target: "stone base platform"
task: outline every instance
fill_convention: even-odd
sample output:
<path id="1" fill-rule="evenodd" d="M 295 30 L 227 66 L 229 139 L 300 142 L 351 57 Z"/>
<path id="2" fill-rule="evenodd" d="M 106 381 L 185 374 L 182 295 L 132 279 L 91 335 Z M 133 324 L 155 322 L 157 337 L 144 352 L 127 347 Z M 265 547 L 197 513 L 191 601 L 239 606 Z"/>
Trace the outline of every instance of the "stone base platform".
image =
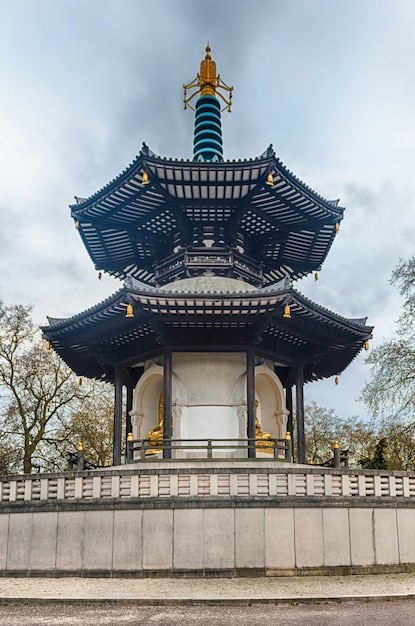
<path id="1" fill-rule="evenodd" d="M 190 576 L 243 576 L 369 573 L 411 571 L 415 564 L 415 473 L 334 469 L 291 465 L 260 459 L 255 461 L 149 462 L 121 468 L 56 474 L 4 477 L 0 480 L 0 576 L 93 576 L 97 577 Z"/>

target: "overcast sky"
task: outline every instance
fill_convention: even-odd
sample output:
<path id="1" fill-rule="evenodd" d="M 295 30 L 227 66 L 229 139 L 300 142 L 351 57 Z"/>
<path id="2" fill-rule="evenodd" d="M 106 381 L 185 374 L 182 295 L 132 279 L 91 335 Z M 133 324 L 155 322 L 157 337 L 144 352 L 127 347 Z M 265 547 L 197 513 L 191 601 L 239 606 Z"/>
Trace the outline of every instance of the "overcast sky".
<path id="1" fill-rule="evenodd" d="M 0 260 L 0 297 L 6 304 L 33 303 L 35 321 L 44 325 L 47 316 L 69 317 L 103 300 L 121 285 L 107 276 L 100 282 L 70 218 L 69 206 L 75 196 L 88 197 L 122 171 L 135 157 L 144 141 L 160 156 L 187 158 L 192 156 L 193 112 L 182 110 L 182 84 L 195 78 L 208 40 L 222 79 L 234 87 L 233 114 L 222 114 L 225 158 L 250 158 L 260 155 L 270 143 L 289 169 L 328 200 L 338 198 L 346 210 L 341 229 L 316 283 L 312 277 L 296 282 L 296 288 L 318 303 L 346 317 L 368 317 L 368 324 L 375 326 L 373 346 L 393 332 L 401 301 L 388 279 L 399 258 L 408 258 L 414 253 L 415 227 L 415 4 L 414 0 L 129 0 L 0 0 L 2 32 L 0 40 Z M 335 410 L 342 417 L 366 414 L 365 407 L 355 400 L 369 372 L 361 354 L 341 377 L 337 387 L 332 379 L 306 386 L 305 398 Z"/>

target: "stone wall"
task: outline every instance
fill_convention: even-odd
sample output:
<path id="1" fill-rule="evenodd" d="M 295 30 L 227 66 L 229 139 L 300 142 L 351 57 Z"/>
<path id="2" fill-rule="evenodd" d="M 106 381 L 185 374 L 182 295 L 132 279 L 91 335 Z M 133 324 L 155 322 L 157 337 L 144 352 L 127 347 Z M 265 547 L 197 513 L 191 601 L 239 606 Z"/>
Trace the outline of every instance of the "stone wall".
<path id="1" fill-rule="evenodd" d="M 272 503 L 274 497 L 288 497 L 301 498 L 308 497 L 359 498 L 380 497 L 382 502 L 387 498 L 402 498 L 415 503 L 415 472 L 405 472 L 349 470 L 295 465 L 270 459 L 268 455 L 251 463 L 245 460 L 185 461 L 167 462 L 153 460 L 135 463 L 121 469 L 107 469 L 92 471 L 0 477 L 0 507 L 9 504 L 23 502 L 30 503 L 86 501 L 113 498 L 123 500 L 139 498 L 144 501 L 149 498 L 191 498 L 216 497 L 220 499 L 265 497 Z"/>
<path id="2" fill-rule="evenodd" d="M 414 475 L 396 472 L 358 472 L 317 468 L 285 467 L 268 461 L 247 465 L 234 463 L 204 463 L 198 467 L 162 464 L 131 469 L 6 478 L 2 480 L 2 493 L 13 497 L 0 503 L 0 571 L 5 575 L 128 575 L 132 576 L 155 575 L 288 575 L 298 573 L 346 573 L 415 570 L 415 497 L 413 489 Z M 149 484 L 147 495 L 133 493 L 124 487 L 132 479 L 142 480 L 153 476 L 157 478 L 157 490 Z M 204 493 L 180 495 L 177 488 L 181 477 L 186 476 L 192 481 L 205 486 Z M 221 476 L 225 473 L 231 477 L 229 483 L 244 485 L 243 493 L 221 492 Z M 287 491 L 278 495 L 257 487 L 272 476 L 275 485 L 287 483 Z M 362 489 L 353 495 L 345 495 L 331 487 L 333 483 L 347 486 L 352 477 Z M 363 495 L 363 484 L 374 486 L 369 495 Z M 67 481 L 75 481 L 73 490 L 68 489 Z M 321 485 L 326 485 L 331 494 L 325 495 Z M 167 489 L 173 482 L 176 487 L 173 493 Z M 388 491 L 378 491 L 387 483 Z"/>

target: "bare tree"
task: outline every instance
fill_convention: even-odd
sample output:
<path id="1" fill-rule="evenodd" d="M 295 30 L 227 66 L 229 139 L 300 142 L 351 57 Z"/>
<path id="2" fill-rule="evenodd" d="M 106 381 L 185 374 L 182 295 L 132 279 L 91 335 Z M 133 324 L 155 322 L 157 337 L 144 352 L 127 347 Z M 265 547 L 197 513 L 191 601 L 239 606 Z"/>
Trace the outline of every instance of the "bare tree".
<path id="1" fill-rule="evenodd" d="M 114 421 L 113 388 L 109 384 L 95 381 L 86 381 L 89 387 L 88 395 L 77 410 L 73 412 L 69 426 L 71 435 L 72 449 L 74 444 L 82 443 L 85 451 L 86 460 L 98 466 L 106 465 L 111 463 L 113 452 L 113 427 Z"/>
<path id="2" fill-rule="evenodd" d="M 396 331 L 392 337 L 385 340 L 368 355 L 367 360 L 371 367 L 372 378 L 362 390 L 361 397 L 366 404 L 372 416 L 377 420 L 380 437 L 385 437 L 387 444 L 385 458 L 390 469 L 415 470 L 415 256 L 406 261 L 401 260 L 392 274 L 391 283 L 397 287 L 404 300 L 401 314 L 397 320 Z"/>
<path id="3" fill-rule="evenodd" d="M 306 455 L 307 460 L 313 464 L 321 464 L 329 460 L 332 456 L 333 445 L 335 441 L 339 442 L 341 450 L 347 450 L 349 454 L 349 465 L 357 466 L 359 459 L 370 454 L 378 439 L 377 429 L 373 421 L 363 421 L 355 416 L 345 419 L 338 418 L 333 410 L 319 406 L 314 401 L 305 406 L 305 421 Z"/>
<path id="4" fill-rule="evenodd" d="M 21 451 L 22 464 L 24 473 L 30 473 L 34 469 L 49 469 L 48 454 L 59 447 L 63 440 L 69 436 L 69 425 L 71 415 L 86 395 L 86 390 L 79 386 L 77 377 L 53 351 L 47 351 L 38 331 L 31 318 L 31 307 L 18 305 L 8 306 L 0 304 L 0 385 L 3 428 L 5 433 Z"/>
<path id="5" fill-rule="evenodd" d="M 386 421 L 386 425 L 393 422 L 408 426 L 411 423 L 415 423 L 415 256 L 407 261 L 401 261 L 392 274 L 391 283 L 398 286 L 401 295 L 405 298 L 401 314 L 397 322 L 397 328 L 395 336 L 386 340 L 370 353 L 367 360 L 371 367 L 372 378 L 363 388 L 361 396 L 372 415 Z"/>
<path id="6" fill-rule="evenodd" d="M 19 451 L 14 444 L 12 438 L 8 435 L 1 432 L 0 435 L 0 475 L 7 475 L 19 472 L 20 462 L 20 456 Z"/>

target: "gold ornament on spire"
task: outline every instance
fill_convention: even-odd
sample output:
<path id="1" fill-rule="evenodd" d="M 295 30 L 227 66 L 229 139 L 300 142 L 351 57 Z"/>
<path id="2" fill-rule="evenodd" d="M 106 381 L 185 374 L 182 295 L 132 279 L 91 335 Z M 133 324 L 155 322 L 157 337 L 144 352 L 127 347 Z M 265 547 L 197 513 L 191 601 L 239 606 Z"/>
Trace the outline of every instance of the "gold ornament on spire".
<path id="1" fill-rule="evenodd" d="M 190 108 L 194 110 L 189 104 L 195 95 L 200 94 L 200 96 L 209 95 L 214 97 L 217 95 L 225 102 L 226 106 L 222 110 L 226 109 L 231 113 L 233 87 L 230 87 L 221 80 L 220 76 L 216 71 L 216 63 L 212 59 L 210 54 L 211 49 L 208 43 L 206 50 L 206 54 L 200 65 L 200 71 L 192 82 L 188 84 L 183 84 L 184 94 L 184 109 Z M 223 90 L 230 94 L 227 99 L 219 90 Z M 195 89 L 187 98 L 187 90 Z"/>

